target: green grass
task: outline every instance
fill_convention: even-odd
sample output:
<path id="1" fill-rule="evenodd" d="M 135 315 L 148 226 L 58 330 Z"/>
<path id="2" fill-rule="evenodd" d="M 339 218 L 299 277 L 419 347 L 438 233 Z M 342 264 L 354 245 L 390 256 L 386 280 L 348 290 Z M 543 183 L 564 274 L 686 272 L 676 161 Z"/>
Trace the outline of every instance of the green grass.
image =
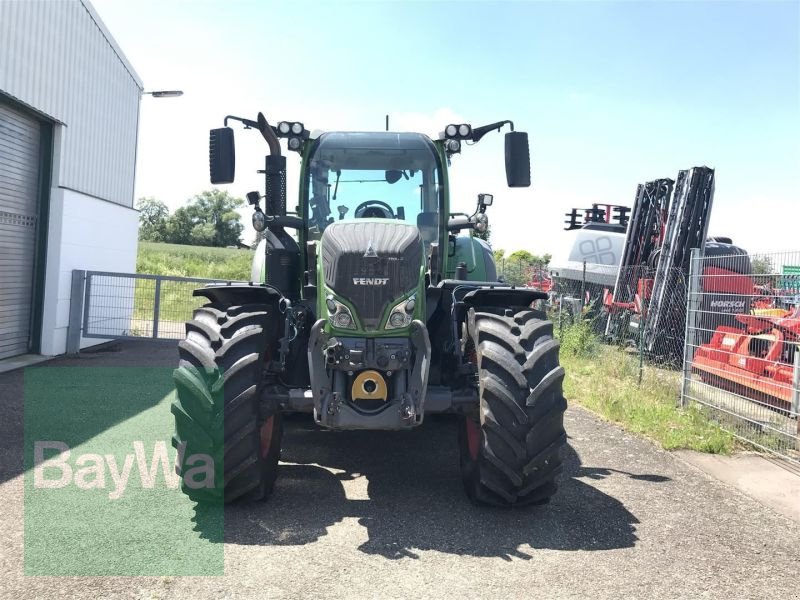
<path id="1" fill-rule="evenodd" d="M 137 273 L 144 274 L 228 280 L 249 281 L 254 251 L 234 249 L 191 246 L 140 241 L 137 259 Z M 164 281 L 161 286 L 159 319 L 163 322 L 182 322 L 190 319 L 195 308 L 206 302 L 204 298 L 193 298 L 190 292 L 201 284 Z M 155 292 L 153 280 L 137 280 L 134 299 L 134 320 L 151 321 Z M 133 328 L 130 335 L 150 336 L 149 324 L 144 323 Z"/>
<path id="2" fill-rule="evenodd" d="M 137 273 L 174 276 L 232 280 L 249 280 L 254 251 L 234 249 L 192 246 L 147 242 L 139 242 L 137 261 Z"/>
<path id="3" fill-rule="evenodd" d="M 567 398 L 628 430 L 652 439 L 666 449 L 688 449 L 709 453 L 728 454 L 735 448 L 735 438 L 710 419 L 696 405 L 685 409 L 677 406 L 680 390 L 681 374 L 645 366 L 641 386 L 638 382 L 638 359 L 616 348 L 600 345 L 592 333 L 589 323 L 579 323 L 563 329 L 561 335 L 562 347 L 561 360 L 566 372 L 564 387 Z"/>

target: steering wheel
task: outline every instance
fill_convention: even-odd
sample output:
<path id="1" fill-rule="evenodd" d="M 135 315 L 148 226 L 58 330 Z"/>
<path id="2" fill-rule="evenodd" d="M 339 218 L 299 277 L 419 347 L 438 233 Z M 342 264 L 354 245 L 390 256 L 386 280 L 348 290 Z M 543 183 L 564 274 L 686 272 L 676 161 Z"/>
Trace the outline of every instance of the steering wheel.
<path id="1" fill-rule="evenodd" d="M 395 217 L 394 213 L 390 205 L 385 202 L 377 200 L 368 200 L 359 204 L 354 211 L 354 218 L 366 218 L 370 217 L 381 218 L 394 219 Z M 367 214 L 368 211 L 370 212 L 381 212 L 384 214 L 377 215 Z M 372 208 L 372 211 L 368 209 Z"/>

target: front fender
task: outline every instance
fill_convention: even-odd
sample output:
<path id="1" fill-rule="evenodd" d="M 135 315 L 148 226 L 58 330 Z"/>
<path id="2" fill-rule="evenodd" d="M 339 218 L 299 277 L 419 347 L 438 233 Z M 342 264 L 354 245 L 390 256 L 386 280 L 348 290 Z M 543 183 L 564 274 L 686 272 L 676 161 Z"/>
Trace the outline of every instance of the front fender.
<path id="1" fill-rule="evenodd" d="M 193 295 L 207 298 L 212 302 L 229 306 L 251 304 L 272 304 L 277 305 L 283 298 L 281 292 L 270 284 L 245 283 L 211 284 L 193 291 Z"/>
<path id="2" fill-rule="evenodd" d="M 465 294 L 462 299 L 463 303 L 470 307 L 491 306 L 500 307 L 523 306 L 530 306 L 535 300 L 546 300 L 549 296 L 541 291 L 524 288 L 479 288 Z"/>

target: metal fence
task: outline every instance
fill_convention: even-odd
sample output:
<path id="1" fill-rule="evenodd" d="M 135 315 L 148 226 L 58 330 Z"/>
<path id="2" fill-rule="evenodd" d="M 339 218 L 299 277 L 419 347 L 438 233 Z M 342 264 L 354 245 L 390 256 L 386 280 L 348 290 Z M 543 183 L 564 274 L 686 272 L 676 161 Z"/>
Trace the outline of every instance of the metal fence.
<path id="1" fill-rule="evenodd" d="M 763 449 L 800 464 L 800 293 L 800 252 L 760 255 L 701 256 L 696 251 L 692 257 L 689 284 L 682 394 L 682 403 L 697 402 L 726 429 L 735 435 Z"/>
<path id="2" fill-rule="evenodd" d="M 555 277 L 550 303 L 559 328 L 573 324 L 578 320 L 588 323 L 592 330 L 607 343 L 618 346 L 638 355 L 650 365 L 679 370 L 683 360 L 686 295 L 686 278 L 680 269 L 670 269 L 664 279 L 657 284 L 654 269 L 647 267 L 632 267 L 620 269 L 612 266 L 587 264 L 581 273 L 575 272 L 572 277 Z"/>
<path id="3" fill-rule="evenodd" d="M 73 353 L 79 351 L 81 337 L 107 339 L 129 338 L 180 339 L 185 335 L 184 323 L 191 318 L 194 309 L 208 301 L 204 298 L 192 296 L 193 290 L 210 283 L 225 283 L 226 281 L 209 279 L 76 270 L 72 274 L 72 290 L 67 351 Z"/>

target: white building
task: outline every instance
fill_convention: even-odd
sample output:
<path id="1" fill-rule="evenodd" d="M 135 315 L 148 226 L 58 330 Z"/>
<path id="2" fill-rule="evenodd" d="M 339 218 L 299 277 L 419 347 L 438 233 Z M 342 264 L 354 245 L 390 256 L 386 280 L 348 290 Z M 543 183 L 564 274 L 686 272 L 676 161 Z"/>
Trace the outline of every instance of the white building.
<path id="1" fill-rule="evenodd" d="M 133 207 L 138 120 L 142 83 L 88 0 L 30 1 L 0 1 L 0 359 L 27 353 L 51 355 L 65 352 L 72 269 L 135 272 L 138 214 Z"/>

